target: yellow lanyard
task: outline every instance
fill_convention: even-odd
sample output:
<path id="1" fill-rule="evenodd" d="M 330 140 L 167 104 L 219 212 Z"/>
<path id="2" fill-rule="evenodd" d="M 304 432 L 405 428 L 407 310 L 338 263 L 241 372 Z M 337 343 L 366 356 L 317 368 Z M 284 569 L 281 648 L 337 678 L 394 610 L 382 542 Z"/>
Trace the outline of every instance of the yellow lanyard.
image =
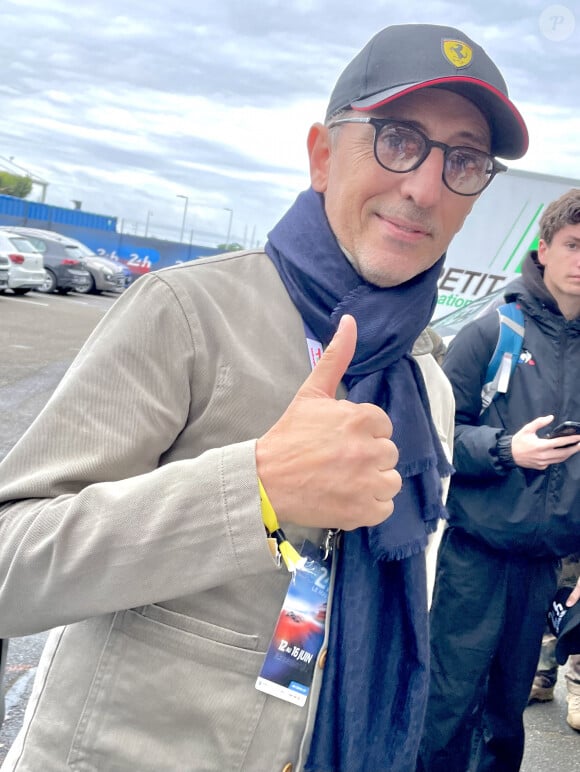
<path id="1" fill-rule="evenodd" d="M 261 501 L 262 519 L 269 536 L 275 539 L 280 553 L 288 570 L 293 573 L 304 566 L 306 559 L 301 557 L 297 551 L 289 542 L 279 524 L 276 514 L 260 479 L 258 478 L 259 491 Z"/>

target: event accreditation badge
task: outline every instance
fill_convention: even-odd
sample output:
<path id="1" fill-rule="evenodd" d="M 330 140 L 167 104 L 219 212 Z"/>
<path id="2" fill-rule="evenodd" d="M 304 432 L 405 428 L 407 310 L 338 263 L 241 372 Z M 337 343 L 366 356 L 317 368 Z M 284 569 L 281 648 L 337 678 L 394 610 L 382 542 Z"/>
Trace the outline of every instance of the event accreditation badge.
<path id="1" fill-rule="evenodd" d="M 329 586 L 330 561 L 323 560 L 321 549 L 306 541 L 300 553 L 306 560 L 302 568 L 298 569 L 291 580 L 262 668 L 256 682 L 256 688 L 270 695 L 302 707 L 306 702 L 312 681 L 317 657 L 323 642 Z"/>

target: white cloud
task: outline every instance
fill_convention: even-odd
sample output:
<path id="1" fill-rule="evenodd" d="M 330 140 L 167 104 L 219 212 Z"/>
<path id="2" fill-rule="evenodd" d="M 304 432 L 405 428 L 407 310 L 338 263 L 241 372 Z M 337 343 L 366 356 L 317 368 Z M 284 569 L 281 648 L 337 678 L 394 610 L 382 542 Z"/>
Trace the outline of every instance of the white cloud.
<path id="1" fill-rule="evenodd" d="M 49 180 L 48 202 L 69 207 L 71 199 L 82 199 L 84 209 L 144 222 L 148 211 L 154 211 L 156 224 L 178 231 L 183 204 L 177 193 L 208 204 L 191 209 L 192 223 L 201 221 L 204 230 L 223 232 L 224 206 L 234 210 L 233 229 L 237 239 L 254 230 L 260 240 L 307 182 L 306 134 L 311 123 L 323 117 L 329 93 L 340 70 L 373 33 L 387 24 L 425 21 L 457 26 L 484 46 L 503 70 L 512 96 L 528 121 L 531 138 L 529 156 L 513 165 L 524 169 L 580 178 L 576 76 L 580 31 L 580 8 L 575 31 L 565 40 L 553 41 L 543 33 L 539 21 L 547 2 L 541 0 L 438 2 L 376 0 L 362 9 L 350 0 L 218 0 L 196 0 L 188 5 L 179 0 L 95 0 L 74 7 L 62 0 L 3 0 L 1 53 L 4 66 L 0 95 L 0 160 L 13 157 L 17 164 Z"/>

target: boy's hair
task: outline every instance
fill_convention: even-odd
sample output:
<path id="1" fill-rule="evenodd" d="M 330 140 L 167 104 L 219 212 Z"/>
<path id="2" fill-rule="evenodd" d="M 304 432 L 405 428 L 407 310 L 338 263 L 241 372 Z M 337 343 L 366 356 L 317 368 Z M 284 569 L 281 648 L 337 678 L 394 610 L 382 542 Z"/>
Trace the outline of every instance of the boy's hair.
<path id="1" fill-rule="evenodd" d="M 571 189 L 560 197 L 548 205 L 544 211 L 540 220 L 540 237 L 546 244 L 550 245 L 556 233 L 568 225 L 574 225 L 580 223 L 580 189 Z"/>

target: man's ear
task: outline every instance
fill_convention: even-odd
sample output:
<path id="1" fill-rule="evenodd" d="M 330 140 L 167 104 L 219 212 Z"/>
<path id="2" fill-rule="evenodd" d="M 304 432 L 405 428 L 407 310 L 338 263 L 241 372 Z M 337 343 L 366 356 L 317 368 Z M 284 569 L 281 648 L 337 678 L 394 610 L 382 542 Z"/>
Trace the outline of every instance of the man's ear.
<path id="1" fill-rule="evenodd" d="M 310 129 L 308 136 L 307 143 L 310 166 L 310 174 L 311 184 L 314 190 L 321 193 L 326 192 L 329 170 L 331 150 L 329 129 L 321 123 L 316 123 Z"/>
<path id="2" fill-rule="evenodd" d="M 538 246 L 538 259 L 541 265 L 546 265 L 545 255 L 549 245 L 543 239 L 539 239 Z"/>

